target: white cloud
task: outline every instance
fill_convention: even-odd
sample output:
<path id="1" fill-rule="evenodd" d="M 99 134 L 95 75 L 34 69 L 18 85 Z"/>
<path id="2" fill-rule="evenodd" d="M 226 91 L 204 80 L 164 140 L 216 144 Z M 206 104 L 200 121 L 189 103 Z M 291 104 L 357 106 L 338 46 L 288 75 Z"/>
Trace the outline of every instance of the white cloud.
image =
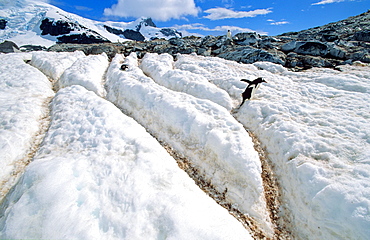
<path id="1" fill-rule="evenodd" d="M 342 2 L 345 0 L 322 0 L 322 1 L 315 3 L 311 4 L 314 5 L 321 5 L 333 3 Z"/>
<path id="2" fill-rule="evenodd" d="M 181 31 L 190 30 L 198 30 L 208 32 L 214 32 L 225 33 L 225 35 L 229 29 L 233 34 L 235 34 L 241 32 L 256 32 L 262 35 L 267 35 L 267 32 L 260 31 L 256 31 L 248 28 L 243 28 L 236 26 L 216 26 L 215 28 L 211 28 L 207 27 L 203 24 L 199 23 L 197 23 L 193 24 L 177 25 L 173 26 L 173 27 Z"/>
<path id="3" fill-rule="evenodd" d="M 265 15 L 272 12 L 270 8 L 266 9 L 258 9 L 251 11 L 234 11 L 229 9 L 223 8 L 212 8 L 205 11 L 204 12 L 210 14 L 204 17 L 212 20 L 216 20 L 230 18 L 238 18 L 255 17 L 259 15 Z"/>
<path id="4" fill-rule="evenodd" d="M 162 21 L 166 21 L 172 19 L 178 19 L 187 15 L 191 15 L 196 16 L 200 10 L 200 9 L 195 6 L 194 0 L 134 0 L 118 0 L 117 4 L 113 5 L 109 8 L 104 9 L 104 15 L 108 16 L 131 17 L 150 17 L 155 20 Z"/>
<path id="5" fill-rule="evenodd" d="M 269 21 L 271 22 L 270 25 L 283 25 L 291 23 L 287 21 L 279 21 L 277 22 L 273 21 Z"/>

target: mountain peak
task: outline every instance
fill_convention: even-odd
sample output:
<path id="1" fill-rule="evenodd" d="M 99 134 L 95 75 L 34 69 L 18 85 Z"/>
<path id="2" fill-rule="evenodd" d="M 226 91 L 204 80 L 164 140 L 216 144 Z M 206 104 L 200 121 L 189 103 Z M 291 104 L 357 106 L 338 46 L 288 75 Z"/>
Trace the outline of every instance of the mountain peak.
<path id="1" fill-rule="evenodd" d="M 49 4 L 42 2 L 35 2 L 27 0 L 19 0 L 13 1 L 5 0 L 0 2 L 2 16 L 0 19 L 0 42 L 7 40 L 15 42 L 19 46 L 32 44 L 33 45 L 39 45 L 48 47 L 56 43 L 95 43 L 124 41 L 126 39 L 142 41 L 157 38 L 163 38 L 168 39 L 174 37 L 181 37 L 181 33 L 174 29 L 162 28 L 157 28 L 151 17 L 142 17 L 132 22 L 100 22 L 84 18 L 75 14 L 69 13 Z"/>

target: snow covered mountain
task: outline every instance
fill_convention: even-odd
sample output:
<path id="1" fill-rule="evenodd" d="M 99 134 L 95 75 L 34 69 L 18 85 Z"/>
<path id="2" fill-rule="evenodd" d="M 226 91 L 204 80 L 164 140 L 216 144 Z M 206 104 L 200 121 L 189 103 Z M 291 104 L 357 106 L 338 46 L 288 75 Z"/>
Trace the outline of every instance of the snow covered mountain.
<path id="1" fill-rule="evenodd" d="M 166 38 L 181 37 L 181 33 L 171 28 L 157 28 L 150 18 L 141 18 L 131 22 L 101 22 L 88 19 L 64 11 L 47 3 L 24 0 L 18 0 L 14 1 L 0 1 L 0 42 L 7 40 L 13 41 L 19 46 L 31 44 L 34 45 L 50 46 L 56 43 L 95 43 L 123 41 L 126 39 L 141 41 L 157 38 Z"/>

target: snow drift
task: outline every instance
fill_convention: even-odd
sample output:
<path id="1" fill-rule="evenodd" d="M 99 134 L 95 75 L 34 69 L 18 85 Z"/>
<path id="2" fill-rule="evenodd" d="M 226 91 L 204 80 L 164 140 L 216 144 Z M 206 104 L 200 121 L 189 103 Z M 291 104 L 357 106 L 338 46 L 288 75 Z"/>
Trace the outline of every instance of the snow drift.
<path id="1" fill-rule="evenodd" d="M 184 71 L 177 69 L 173 69 L 174 62 L 172 56 L 168 54 L 163 54 L 159 55 L 155 53 L 147 53 L 142 60 L 140 67 L 144 72 L 146 74 L 159 84 L 172 90 L 187 93 L 195 97 L 203 99 L 207 99 L 224 107 L 228 110 L 232 110 L 232 101 L 228 94 L 223 90 L 210 83 L 206 78 L 199 74 Z"/>
<path id="2" fill-rule="evenodd" d="M 314 69 L 301 72 L 292 72 L 279 65 L 266 62 L 260 62 L 245 66 L 227 61 L 197 56 L 182 55 L 175 66 L 184 70 L 200 73 L 207 77 L 215 75 L 219 85 L 241 100 L 240 93 L 244 90 L 238 86 L 228 87 L 230 76 L 251 79 L 261 76 L 269 82 L 259 89 L 255 100 L 249 101 L 235 114 L 238 120 L 254 132 L 267 150 L 279 182 L 283 189 L 282 208 L 292 226 L 293 233 L 299 238 L 339 239 L 365 239 L 369 236 L 370 222 L 369 216 L 370 210 L 370 169 L 369 164 L 370 132 L 370 82 L 369 67 L 342 66 L 340 71 L 325 69 Z"/>
<path id="3" fill-rule="evenodd" d="M 145 63 L 154 79 L 173 71 L 185 75 L 172 75 L 180 78 L 183 86 L 174 91 L 164 87 L 172 78 L 158 79 L 166 82 L 159 84 L 144 74 L 135 55 L 126 58 L 120 55 L 113 59 L 107 72 L 107 101 L 87 89 L 90 83 L 100 85 L 105 82 L 101 77 L 104 67 L 97 67 L 99 61 L 106 63 L 104 56 L 93 56 L 91 63 L 83 53 L 44 53 L 0 55 L 2 62 L 0 69 L 0 150 L 2 173 L 1 191 L 5 193 L 14 185 L 1 204 L 0 213 L 0 238 L 140 238 L 144 237 L 177 239 L 196 238 L 229 239 L 234 237 L 251 238 L 241 225 L 200 191 L 176 165 L 175 160 L 164 151 L 158 140 L 164 141 L 179 153 L 188 158 L 197 170 L 215 186 L 233 205 L 254 218 L 267 233 L 284 228 L 296 239 L 367 239 L 370 234 L 370 180 L 370 114 L 370 68 L 367 64 L 340 67 L 339 71 L 331 69 L 313 69 L 300 72 L 292 72 L 276 64 L 261 62 L 247 65 L 210 57 L 191 55 L 179 55 L 176 62 L 161 60 L 163 56 L 156 56 L 160 62 Z M 265 78 L 268 82 L 258 90 L 254 99 L 245 103 L 241 108 L 232 110 L 233 116 L 224 108 L 208 99 L 201 99 L 186 93 L 186 81 L 197 81 L 198 74 L 230 95 L 234 105 L 242 100 L 240 96 L 246 85 L 241 79 Z M 274 171 L 270 173 L 276 177 L 281 189 L 279 220 L 277 228 L 271 229 L 261 178 L 261 165 L 250 138 L 244 128 L 249 128 L 261 141 Z M 52 78 L 54 84 L 64 73 L 65 88 L 60 89 L 51 105 L 51 124 L 40 148 L 32 143 L 44 137 L 38 133 L 47 120 L 48 103 L 53 94 L 51 84 L 45 76 L 22 60 L 32 59 L 31 63 Z M 88 82 L 78 71 L 83 69 L 94 72 Z M 24 167 L 32 156 L 30 149 L 39 150 L 24 172 Z M 119 70 L 123 62 L 129 66 L 126 71 Z M 14 173 L 22 176 L 16 185 Z M 121 111 L 135 118 L 136 122 Z M 150 136 L 145 129 L 157 138 Z"/>
<path id="4" fill-rule="evenodd" d="M 172 91 L 157 84 L 140 70 L 137 65 L 136 55 L 132 54 L 127 58 L 126 64 L 130 65 L 127 71 L 121 71 L 120 67 L 122 63 L 123 55 L 117 55 L 113 60 L 107 72 L 107 98 L 120 107 L 162 140 L 169 143 L 180 153 L 184 153 L 202 174 L 215 185 L 219 192 L 225 192 L 226 198 L 237 205 L 240 210 L 248 214 L 255 219 L 262 229 L 271 234 L 271 228 L 264 198 L 261 174 L 261 165 L 256 151 L 254 150 L 252 141 L 245 129 L 229 113 L 226 109 L 210 101 L 196 98 L 187 94 Z"/>
<path id="5" fill-rule="evenodd" d="M 22 173 L 24 167 L 30 159 L 29 159 L 32 152 L 32 145 L 39 140 L 37 137 L 40 132 L 41 122 L 47 115 L 48 110 L 47 105 L 49 100 L 54 95 L 51 84 L 47 78 L 40 72 L 23 61 L 31 57 L 27 54 L 1 54 L 0 59 L 1 63 L 0 68 L 0 170 L 0 186 L 1 190 L 0 195 L 0 201 L 6 192 L 11 188 L 18 175 Z"/>
<path id="6" fill-rule="evenodd" d="M 106 93 L 103 84 L 103 80 L 105 72 L 109 64 L 107 55 L 104 53 L 100 55 L 91 55 L 84 57 L 80 58 L 73 63 L 72 66 L 65 70 L 57 83 L 58 88 L 61 88 L 74 85 L 80 85 L 84 87 L 88 90 L 95 92 L 99 96 L 104 97 Z"/>
<path id="7" fill-rule="evenodd" d="M 0 238 L 72 239 L 252 239 L 246 229 L 223 208 L 218 205 L 196 186 L 192 180 L 178 167 L 176 163 L 154 138 L 149 135 L 141 125 L 123 114 L 112 104 L 80 86 L 72 86 L 60 90 L 51 103 L 52 115 L 50 128 L 33 162 L 28 166 L 27 170 L 1 207 L 6 210 L 0 215 Z"/>

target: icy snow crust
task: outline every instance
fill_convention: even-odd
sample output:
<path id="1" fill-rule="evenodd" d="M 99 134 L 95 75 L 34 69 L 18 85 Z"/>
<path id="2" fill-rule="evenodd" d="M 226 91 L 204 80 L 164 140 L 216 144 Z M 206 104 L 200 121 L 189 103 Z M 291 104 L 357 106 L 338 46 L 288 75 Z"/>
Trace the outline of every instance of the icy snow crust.
<path id="1" fill-rule="evenodd" d="M 91 55 L 84 57 L 80 58 L 74 62 L 72 66 L 67 69 L 61 76 L 57 84 L 58 88 L 61 88 L 74 85 L 80 85 L 84 87 L 88 90 L 95 92 L 99 96 L 104 97 L 106 93 L 103 85 L 103 81 L 104 75 L 109 63 L 107 55 L 104 53 L 100 55 Z"/>
<path id="2" fill-rule="evenodd" d="M 15 179 L 9 176 L 16 177 L 19 172 L 23 170 L 25 164 L 29 160 L 27 156 L 31 152 L 31 147 L 39 131 L 41 118 L 46 117 L 48 100 L 54 95 L 51 84 L 47 78 L 40 72 L 23 61 L 29 58 L 28 54 L 0 54 L 0 61 L 0 135 L 0 200 L 14 183 Z"/>
<path id="3" fill-rule="evenodd" d="M 239 88 L 240 84 L 233 84 L 237 79 L 263 77 L 268 83 L 263 85 L 257 93 L 257 98 L 247 102 L 235 114 L 238 120 L 254 132 L 266 148 L 282 188 L 284 211 L 289 212 L 290 221 L 298 237 L 305 239 L 331 239 L 335 238 L 346 239 L 367 239 L 370 234 L 370 99 L 370 67 L 342 66 L 341 72 L 328 69 L 315 69 L 297 73 L 288 71 L 282 66 L 266 62 L 260 62 L 247 66 L 220 59 L 181 55 L 175 65 L 180 69 L 202 74 L 226 90 L 233 96 L 239 95 L 244 90 Z"/>
<path id="4" fill-rule="evenodd" d="M 223 90 L 217 87 L 201 75 L 183 71 L 178 69 L 174 69 L 174 64 L 173 57 L 168 54 L 163 54 L 159 55 L 155 53 L 147 53 L 144 57 L 141 63 L 140 67 L 144 72 L 146 74 L 159 84 L 172 90 L 187 93 L 198 98 L 210 100 L 224 107 L 228 110 L 232 110 L 232 101 L 229 95 Z"/>
<path id="5" fill-rule="evenodd" d="M 175 62 L 167 56 L 148 55 L 147 59 L 159 59 L 139 65 L 153 78 L 147 77 L 140 68 L 135 54 L 128 57 L 117 55 L 108 68 L 106 83 L 97 62 L 105 63 L 104 55 L 89 58 L 82 53 L 37 53 L 30 54 L 1 54 L 0 79 L 0 147 L 2 192 L 6 193 L 14 183 L 14 170 L 23 175 L 0 205 L 0 238 L 105 239 L 248 239 L 252 236 L 222 208 L 200 191 L 163 148 L 146 130 L 188 158 L 203 175 L 238 208 L 255 219 L 267 235 L 271 235 L 271 225 L 265 205 L 260 162 L 244 126 L 253 132 L 263 144 L 281 189 L 281 217 L 283 225 L 296 239 L 367 239 L 370 234 L 370 66 L 342 66 L 340 71 L 325 69 L 314 69 L 296 73 L 275 64 L 262 62 L 247 65 L 216 58 L 187 55 L 178 55 Z M 267 82 L 260 87 L 255 98 L 230 112 L 210 98 L 202 99 L 185 92 L 187 83 L 208 81 L 230 95 L 234 107 L 239 104 L 246 84 L 241 78 L 252 80 L 262 76 Z M 19 162 L 24 162 L 40 129 L 40 123 L 47 112 L 47 104 L 53 95 L 51 83 L 42 73 L 23 61 L 32 59 L 31 63 L 63 88 L 59 90 L 51 105 L 51 123 L 43 142 L 32 161 L 25 170 L 19 168 Z M 100 97 L 97 88 L 93 91 L 86 90 L 90 84 L 101 87 L 104 83 L 107 90 L 107 101 Z M 175 75 L 176 84 L 171 84 L 170 71 L 182 74 Z M 119 70 L 123 62 L 129 65 L 128 71 Z M 94 72 L 88 79 L 79 71 Z"/>
<path id="6" fill-rule="evenodd" d="M 145 129 L 132 119 L 126 116 L 112 104 L 80 86 L 71 86 L 59 91 L 51 104 L 52 112 L 51 126 L 39 151 L 21 179 L 7 199 L 9 206 L 0 219 L 1 238 L 70 239 L 252 239 L 246 229 L 224 209 L 218 205 L 196 186 L 186 174 L 178 168 L 175 161 Z"/>
<path id="7" fill-rule="evenodd" d="M 219 192 L 225 192 L 226 198 L 236 203 L 236 206 L 256 219 L 261 226 L 266 232 L 271 233 L 271 227 L 269 223 L 263 192 L 261 173 L 261 165 L 256 151 L 254 150 L 252 140 L 241 124 L 236 121 L 225 108 L 207 100 L 200 99 L 184 93 L 172 91 L 157 84 L 140 70 L 135 54 L 131 54 L 124 63 L 129 65 L 129 69 L 121 72 L 120 67 L 123 61 L 123 55 L 117 55 L 112 61 L 107 73 L 107 99 L 118 105 L 160 139 L 166 141 L 179 152 L 184 153 L 208 180 L 215 184 Z"/>

